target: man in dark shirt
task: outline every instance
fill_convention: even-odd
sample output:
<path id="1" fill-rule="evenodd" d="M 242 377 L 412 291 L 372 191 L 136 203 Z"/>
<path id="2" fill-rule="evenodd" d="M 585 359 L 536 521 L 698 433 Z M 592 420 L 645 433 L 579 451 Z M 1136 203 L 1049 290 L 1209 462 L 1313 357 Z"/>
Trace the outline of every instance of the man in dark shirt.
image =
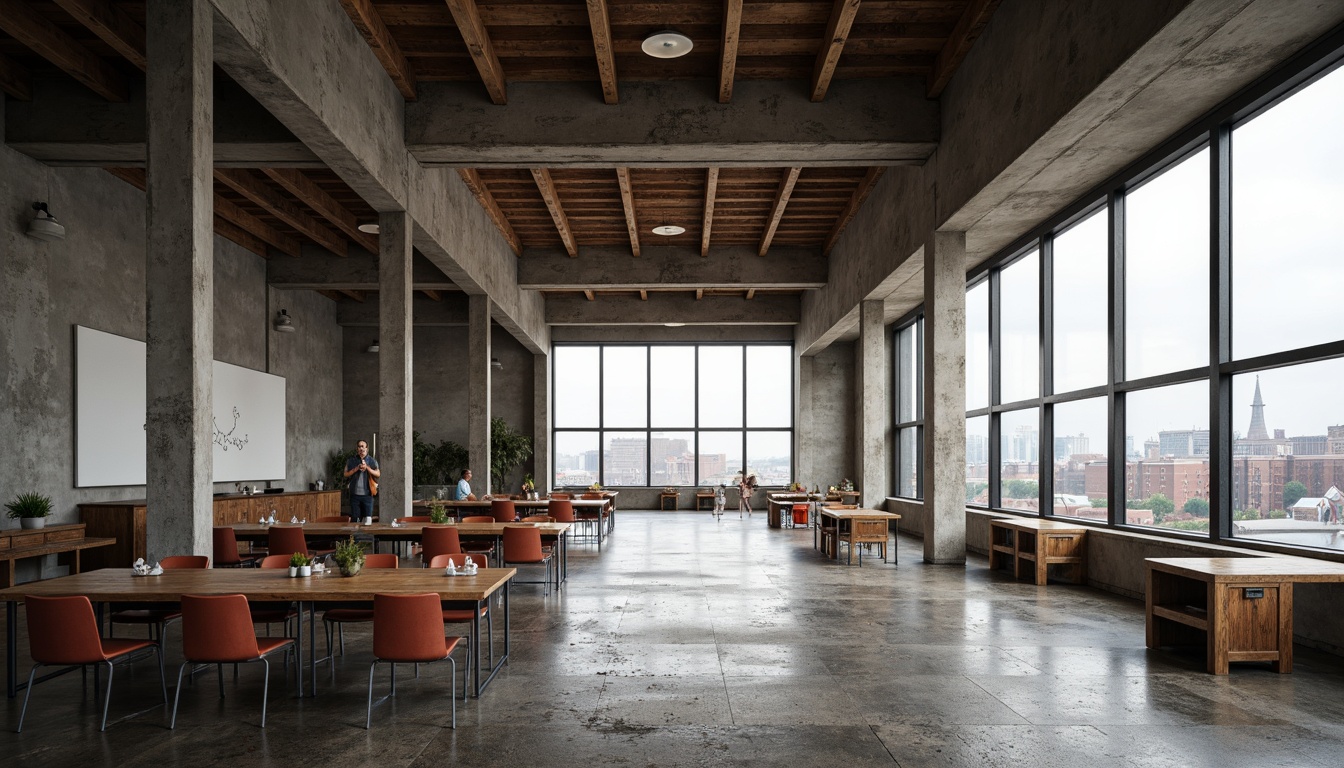
<path id="1" fill-rule="evenodd" d="M 373 503 L 374 499 L 369 478 L 379 478 L 381 474 L 376 459 L 368 455 L 368 443 L 361 439 L 357 444 L 357 455 L 348 460 L 345 469 L 344 476 L 349 479 L 350 504 L 352 520 L 357 523 L 362 523 L 364 519 L 373 517 Z"/>

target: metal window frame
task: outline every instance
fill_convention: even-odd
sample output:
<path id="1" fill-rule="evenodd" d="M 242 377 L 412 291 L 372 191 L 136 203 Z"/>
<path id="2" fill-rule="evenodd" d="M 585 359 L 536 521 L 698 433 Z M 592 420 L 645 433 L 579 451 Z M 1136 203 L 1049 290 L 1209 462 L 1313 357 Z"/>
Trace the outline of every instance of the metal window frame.
<path id="1" fill-rule="evenodd" d="M 894 353 L 892 357 L 893 394 L 892 405 L 892 422 L 894 432 L 892 466 L 896 482 L 893 491 L 896 498 L 922 500 L 924 496 L 923 491 L 924 457 L 922 447 L 924 423 L 923 395 L 924 391 L 924 366 L 923 361 L 924 345 L 924 310 L 921 304 L 892 325 L 891 335 Z M 900 334 L 912 329 L 912 353 L 915 372 L 912 379 L 915 391 L 911 394 L 915 419 L 901 421 L 902 378 Z M 902 456 L 901 434 L 904 429 L 915 429 L 915 496 L 902 496 L 900 484 Z"/>

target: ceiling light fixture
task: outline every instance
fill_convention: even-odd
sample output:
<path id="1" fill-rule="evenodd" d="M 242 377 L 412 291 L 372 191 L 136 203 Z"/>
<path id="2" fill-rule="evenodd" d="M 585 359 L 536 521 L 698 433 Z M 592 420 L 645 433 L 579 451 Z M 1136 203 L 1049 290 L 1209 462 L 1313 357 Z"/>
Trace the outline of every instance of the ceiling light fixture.
<path id="1" fill-rule="evenodd" d="M 372 353 L 378 353 L 380 350 L 379 343 L 376 338 L 372 343 L 367 349 L 367 352 Z"/>
<path id="2" fill-rule="evenodd" d="M 674 30 L 665 30 L 649 35 L 641 44 L 642 51 L 649 56 L 662 59 L 669 59 L 678 58 L 691 52 L 694 44 L 690 38 Z"/>
<path id="3" fill-rule="evenodd" d="M 66 236 L 66 230 L 49 211 L 46 202 L 34 202 L 31 208 L 36 211 L 35 217 L 30 223 L 26 232 L 28 236 L 47 241 L 63 240 Z"/>
<path id="4" fill-rule="evenodd" d="M 366 222 L 358 225 L 357 229 L 362 232 L 369 234 L 380 234 L 380 225 L 376 222 Z"/>
<path id="5" fill-rule="evenodd" d="M 669 237 L 683 234 L 687 230 L 683 226 L 664 224 L 653 228 L 652 233 L 662 236 Z"/>
<path id="6" fill-rule="evenodd" d="M 275 319 L 273 327 L 276 332 L 291 333 L 295 332 L 296 328 L 293 324 L 292 319 L 288 314 L 286 309 L 281 309 Z"/>

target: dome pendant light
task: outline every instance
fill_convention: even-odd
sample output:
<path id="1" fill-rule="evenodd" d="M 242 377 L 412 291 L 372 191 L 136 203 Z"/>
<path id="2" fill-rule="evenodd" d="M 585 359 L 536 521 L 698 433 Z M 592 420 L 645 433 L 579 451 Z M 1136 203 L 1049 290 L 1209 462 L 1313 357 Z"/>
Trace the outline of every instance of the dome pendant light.
<path id="1" fill-rule="evenodd" d="M 678 58 L 691 52 L 694 44 L 690 38 L 673 30 L 665 30 L 653 34 L 644 39 L 641 45 L 642 51 L 649 56 L 662 59 L 669 59 Z"/>

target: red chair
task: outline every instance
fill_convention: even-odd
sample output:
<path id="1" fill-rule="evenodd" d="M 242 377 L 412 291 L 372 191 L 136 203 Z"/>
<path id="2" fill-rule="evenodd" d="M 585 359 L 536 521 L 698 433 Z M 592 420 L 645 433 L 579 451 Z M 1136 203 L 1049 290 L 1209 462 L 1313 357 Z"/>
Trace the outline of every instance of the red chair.
<path id="1" fill-rule="evenodd" d="M 344 651 L 343 623 L 365 623 L 372 622 L 374 618 L 372 609 L 367 607 L 368 603 L 354 603 L 330 607 L 324 611 L 323 618 L 327 642 L 327 656 L 334 673 L 334 657 L 332 653 L 333 623 L 339 637 L 340 652 L 343 657 Z M 366 554 L 364 567 L 368 569 L 395 569 L 399 567 L 399 560 L 396 554 L 389 553 L 382 554 Z"/>
<path id="2" fill-rule="evenodd" d="M 174 729 L 185 668 L 191 664 L 216 664 L 219 683 L 220 699 L 224 698 L 222 664 L 260 662 L 265 666 L 261 727 L 265 728 L 269 682 L 269 661 L 266 657 L 278 651 L 289 652 L 296 642 L 293 638 L 259 638 L 255 636 L 247 598 L 243 594 L 215 596 L 196 596 L 186 595 L 182 596 L 184 662 L 180 666 L 170 725 Z"/>
<path id="3" fill-rule="evenodd" d="M 76 666 L 107 665 L 108 678 L 100 731 L 105 731 L 113 681 L 114 663 L 118 661 L 131 661 L 130 655 L 152 648 L 158 656 L 163 702 L 167 702 L 161 645 L 153 640 L 105 639 L 100 637 L 98 623 L 88 598 L 81 595 L 65 597 L 25 597 L 30 652 L 35 663 L 31 671 L 16 733 L 21 732 L 37 669 L 45 665 Z M 97 692 L 95 675 L 95 697 Z"/>
<path id="4" fill-rule="evenodd" d="M 475 615 L 476 604 L 469 601 L 442 601 L 444 624 L 471 623 Z M 488 567 L 488 559 L 485 555 L 473 553 L 461 553 L 439 555 L 431 559 L 429 568 L 445 568 L 451 563 L 458 568 L 463 567 L 469 559 L 479 567 L 484 568 Z M 482 616 L 487 621 L 488 653 L 489 666 L 493 669 L 493 618 L 487 602 L 480 606 Z M 471 643 L 480 643 L 479 635 L 473 639 L 468 636 L 467 658 L 471 658 Z M 464 678 L 464 701 L 466 687 L 469 683 L 468 677 L 472 672 L 468 669 Z"/>
<path id="5" fill-rule="evenodd" d="M 305 538 L 303 528 L 299 526 L 284 526 L 276 525 L 270 527 L 268 531 L 268 553 L 273 556 L 278 555 L 291 555 L 296 552 L 301 552 L 307 555 L 312 556 Z"/>
<path id="6" fill-rule="evenodd" d="M 445 525 L 427 525 L 422 529 L 421 546 L 422 564 L 428 564 L 435 556 L 447 554 L 456 554 L 462 552 L 459 533 L 455 526 Z"/>
<path id="7" fill-rule="evenodd" d="M 809 523 L 810 512 L 810 508 L 808 504 L 804 503 L 802 504 L 793 504 L 791 507 L 791 527 L 807 527 Z"/>
<path id="8" fill-rule="evenodd" d="M 124 603 L 118 605 L 114 603 L 114 609 L 109 618 L 109 635 L 113 634 L 114 624 L 131 624 L 148 626 L 150 640 L 162 640 L 165 625 L 181 617 L 179 605 L 172 603 L 154 603 L 148 604 Z M 210 560 L 208 556 L 180 555 L 166 557 L 158 563 L 164 570 L 179 569 L 208 569 Z"/>
<path id="9" fill-rule="evenodd" d="M 456 728 L 456 663 L 451 656 L 461 642 L 459 637 L 448 638 L 444 636 L 439 595 L 431 593 L 416 595 L 397 595 L 375 594 L 374 599 L 374 661 L 370 664 L 368 703 L 366 718 L 366 730 L 371 727 L 375 667 L 382 662 L 392 663 L 390 695 L 395 696 L 396 690 L 395 664 L 400 663 L 428 663 L 446 660 L 451 662 L 452 674 L 450 685 L 451 713 L 451 728 Z"/>
<path id="10" fill-rule="evenodd" d="M 229 567 L 254 567 L 262 555 L 240 555 L 234 528 L 227 526 L 216 526 L 213 530 L 213 553 L 214 567 L 218 568 Z"/>
<path id="11" fill-rule="evenodd" d="M 543 583 L 546 587 L 544 594 L 548 594 L 551 581 L 552 555 L 544 550 L 542 546 L 540 530 L 536 528 L 506 527 L 503 532 L 503 542 L 502 561 L 504 566 L 534 564 L 544 564 L 546 568 L 546 579 Z M 538 582 L 523 582 L 515 579 L 515 583 L 540 583 Z"/>
<path id="12" fill-rule="evenodd" d="M 505 523 L 517 521 L 518 517 L 515 505 L 513 501 L 509 499 L 492 499 L 491 504 L 491 515 L 495 521 Z"/>
<path id="13" fill-rule="evenodd" d="M 491 555 L 495 553 L 495 545 L 493 540 L 468 539 L 461 542 L 461 552 Z M 477 523 L 494 523 L 498 521 L 492 516 L 484 515 L 462 517 L 461 522 L 466 524 Z"/>
<path id="14" fill-rule="evenodd" d="M 555 499 L 554 496 L 547 506 L 548 513 L 557 522 L 574 524 L 576 520 L 573 506 L 569 499 Z"/>

